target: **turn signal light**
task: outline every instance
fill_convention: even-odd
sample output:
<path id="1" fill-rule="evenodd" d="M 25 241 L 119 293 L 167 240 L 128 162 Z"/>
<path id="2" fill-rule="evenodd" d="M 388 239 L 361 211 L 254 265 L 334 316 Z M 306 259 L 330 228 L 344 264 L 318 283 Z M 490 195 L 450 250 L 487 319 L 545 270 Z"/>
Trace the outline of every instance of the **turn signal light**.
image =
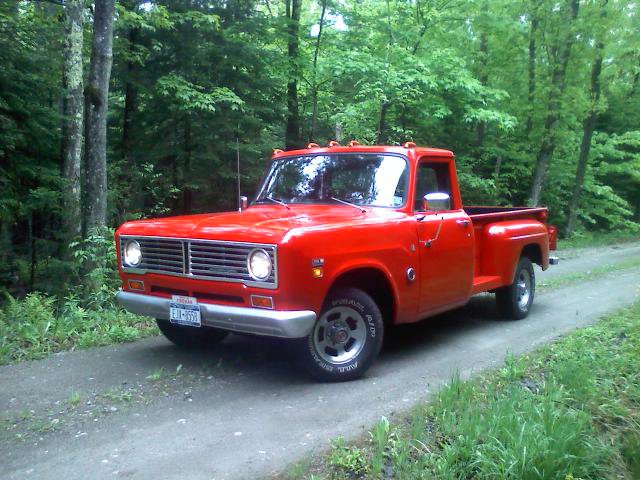
<path id="1" fill-rule="evenodd" d="M 128 280 L 128 285 L 131 290 L 145 291 L 144 290 L 144 282 L 139 280 Z"/>
<path id="2" fill-rule="evenodd" d="M 274 308 L 273 301 L 272 297 L 263 296 L 257 295 L 250 295 L 251 305 L 254 307 L 272 309 Z"/>
<path id="3" fill-rule="evenodd" d="M 313 267 L 312 270 L 312 276 L 315 278 L 322 278 L 323 276 L 323 268 L 321 267 Z"/>

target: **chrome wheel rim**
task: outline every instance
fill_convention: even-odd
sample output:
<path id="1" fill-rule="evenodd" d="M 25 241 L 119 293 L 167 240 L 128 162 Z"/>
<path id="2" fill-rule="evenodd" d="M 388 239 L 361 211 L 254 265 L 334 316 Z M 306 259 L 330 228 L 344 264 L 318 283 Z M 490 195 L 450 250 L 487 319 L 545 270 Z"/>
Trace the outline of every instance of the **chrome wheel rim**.
<path id="1" fill-rule="evenodd" d="M 366 325 L 362 315 L 350 307 L 338 306 L 327 310 L 320 318 L 313 329 L 313 345 L 318 355 L 325 361 L 332 364 L 343 364 L 352 360 L 361 352 L 366 340 Z"/>
<path id="2" fill-rule="evenodd" d="M 531 295 L 531 276 L 527 270 L 522 270 L 519 275 L 516 285 L 517 293 L 517 301 L 518 307 L 522 310 L 526 310 L 528 306 Z"/>

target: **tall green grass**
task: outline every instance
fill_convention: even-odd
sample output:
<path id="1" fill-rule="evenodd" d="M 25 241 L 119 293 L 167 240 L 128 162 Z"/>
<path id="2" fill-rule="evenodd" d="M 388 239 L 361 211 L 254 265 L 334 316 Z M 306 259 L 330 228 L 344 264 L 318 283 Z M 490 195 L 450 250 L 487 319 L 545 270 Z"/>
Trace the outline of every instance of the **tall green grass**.
<path id="1" fill-rule="evenodd" d="M 59 351 L 131 341 L 148 335 L 157 334 L 157 327 L 152 319 L 134 315 L 112 306 L 85 308 L 72 296 L 61 302 L 54 297 L 33 293 L 22 299 L 8 298 L 5 304 L 0 307 L 0 364 L 4 364 L 24 360 L 38 359 Z"/>
<path id="2" fill-rule="evenodd" d="M 385 417 L 371 429 L 369 438 L 351 445 L 343 441 L 334 441 L 329 455 L 298 477 L 342 479 L 361 478 L 432 479 L 607 479 L 640 479 L 640 302 L 634 306 L 604 319 L 597 325 L 577 331 L 554 343 L 525 356 L 507 358 L 504 367 L 467 381 L 455 377 L 428 403 L 419 406 L 402 421 L 391 426 Z"/>
<path id="3" fill-rule="evenodd" d="M 637 229 L 631 229 L 627 230 L 616 230 L 609 232 L 587 232 L 583 231 L 574 233 L 571 237 L 558 240 L 558 246 L 560 250 L 571 248 L 579 248 L 601 246 L 638 241 L 640 241 L 640 231 Z"/>

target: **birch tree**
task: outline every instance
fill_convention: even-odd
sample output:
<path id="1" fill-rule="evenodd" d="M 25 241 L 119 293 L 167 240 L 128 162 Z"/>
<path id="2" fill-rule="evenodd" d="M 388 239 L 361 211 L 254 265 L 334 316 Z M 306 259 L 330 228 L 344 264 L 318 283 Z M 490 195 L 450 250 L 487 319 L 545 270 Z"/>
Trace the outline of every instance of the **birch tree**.
<path id="1" fill-rule="evenodd" d="M 81 235 L 81 168 L 83 113 L 83 30 L 84 0 L 67 0 L 64 9 L 65 34 L 63 56 L 63 112 L 62 143 L 62 173 L 67 183 L 63 198 L 65 214 L 63 217 L 65 233 L 70 237 L 77 237 Z"/>

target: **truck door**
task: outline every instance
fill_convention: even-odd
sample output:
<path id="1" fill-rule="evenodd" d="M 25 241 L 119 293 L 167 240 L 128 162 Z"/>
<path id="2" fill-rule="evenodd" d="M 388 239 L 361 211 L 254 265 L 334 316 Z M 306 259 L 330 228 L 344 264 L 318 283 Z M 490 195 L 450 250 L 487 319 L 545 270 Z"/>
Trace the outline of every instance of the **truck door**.
<path id="1" fill-rule="evenodd" d="M 448 160 L 444 161 L 425 159 L 418 164 L 414 194 L 414 213 L 416 217 L 419 242 L 420 267 L 418 272 L 420 284 L 420 295 L 419 310 L 422 315 L 445 309 L 450 305 L 466 303 L 472 288 L 474 266 L 473 247 L 474 238 L 471 220 L 462 208 L 460 195 L 456 185 L 452 188 L 456 180 L 454 163 Z M 439 205 L 428 205 L 422 200 L 425 195 L 434 193 L 448 194 L 449 201 L 441 200 Z"/>

